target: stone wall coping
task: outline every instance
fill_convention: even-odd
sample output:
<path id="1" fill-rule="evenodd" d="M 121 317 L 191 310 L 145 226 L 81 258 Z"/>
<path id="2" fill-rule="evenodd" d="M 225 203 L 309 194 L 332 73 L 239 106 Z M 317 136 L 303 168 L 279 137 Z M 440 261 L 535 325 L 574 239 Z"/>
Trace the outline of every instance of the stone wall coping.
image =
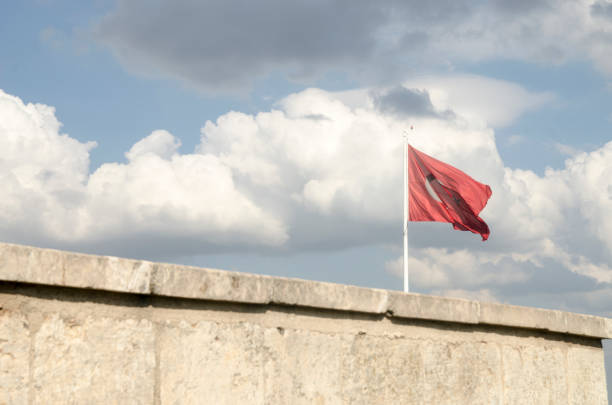
<path id="1" fill-rule="evenodd" d="M 612 338 L 612 319 L 560 311 L 435 296 L 296 279 L 146 261 L 68 252 L 6 243 L 0 243 L 0 281 L 100 290 L 114 292 L 260 305 L 272 304 L 384 315 L 391 318 L 415 319 L 468 324 L 492 325 L 537 330 L 599 338 Z"/>

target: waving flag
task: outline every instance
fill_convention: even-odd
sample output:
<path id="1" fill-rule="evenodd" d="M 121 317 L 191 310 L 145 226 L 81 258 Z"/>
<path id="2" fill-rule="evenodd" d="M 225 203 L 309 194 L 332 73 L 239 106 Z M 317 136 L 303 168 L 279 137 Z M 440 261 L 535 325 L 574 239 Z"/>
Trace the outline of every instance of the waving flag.
<path id="1" fill-rule="evenodd" d="M 488 226 L 478 215 L 485 206 L 492 193 L 489 186 L 476 181 L 463 172 L 447 164 L 433 158 L 408 145 L 408 170 L 409 178 L 408 182 L 409 196 L 409 221 L 430 221 L 451 223 L 455 229 L 480 234 L 483 241 L 488 239 L 490 232 Z"/>

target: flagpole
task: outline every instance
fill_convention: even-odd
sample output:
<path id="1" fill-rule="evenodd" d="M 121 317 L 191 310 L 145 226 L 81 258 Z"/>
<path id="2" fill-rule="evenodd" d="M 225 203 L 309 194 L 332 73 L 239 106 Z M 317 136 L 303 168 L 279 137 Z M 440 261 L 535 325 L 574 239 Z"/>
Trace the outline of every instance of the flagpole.
<path id="1" fill-rule="evenodd" d="M 403 169 L 404 177 L 404 217 L 403 240 L 403 248 L 404 256 L 403 260 L 404 280 L 404 292 L 409 293 L 409 284 L 408 261 L 408 231 L 409 209 L 408 180 L 409 182 L 408 169 L 408 145 L 407 134 L 404 134 L 404 141 L 403 150 L 404 157 L 403 161 L 404 165 L 404 171 Z"/>

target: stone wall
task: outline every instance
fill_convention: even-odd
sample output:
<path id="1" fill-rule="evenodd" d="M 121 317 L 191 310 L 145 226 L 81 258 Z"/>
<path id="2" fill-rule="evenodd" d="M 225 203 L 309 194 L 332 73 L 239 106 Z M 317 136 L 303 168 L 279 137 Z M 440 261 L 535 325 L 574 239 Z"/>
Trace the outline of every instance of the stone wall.
<path id="1" fill-rule="evenodd" d="M 484 404 L 607 404 L 601 338 L 612 338 L 612 320 L 577 314 L 322 283 L 70 253 L 0 243 L 0 404 L 125 404 Z"/>

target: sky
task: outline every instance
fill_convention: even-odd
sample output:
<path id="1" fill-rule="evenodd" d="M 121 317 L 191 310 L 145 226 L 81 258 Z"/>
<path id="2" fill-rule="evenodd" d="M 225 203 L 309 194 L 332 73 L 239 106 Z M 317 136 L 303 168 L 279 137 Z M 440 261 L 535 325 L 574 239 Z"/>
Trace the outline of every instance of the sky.
<path id="1" fill-rule="evenodd" d="M 0 5 L 0 240 L 12 243 L 397 290 L 402 289 L 403 136 L 410 125 L 409 142 L 423 152 L 455 166 L 492 188 L 493 194 L 481 215 L 492 231 L 488 242 L 443 223 L 409 223 L 409 263 L 411 292 L 555 309 L 612 317 L 612 137 L 612 2 L 606 0 L 372 1 L 360 0 L 261 1 L 117 0 L 26 0 Z M 612 345 L 605 341 L 608 378 L 612 382 Z"/>

